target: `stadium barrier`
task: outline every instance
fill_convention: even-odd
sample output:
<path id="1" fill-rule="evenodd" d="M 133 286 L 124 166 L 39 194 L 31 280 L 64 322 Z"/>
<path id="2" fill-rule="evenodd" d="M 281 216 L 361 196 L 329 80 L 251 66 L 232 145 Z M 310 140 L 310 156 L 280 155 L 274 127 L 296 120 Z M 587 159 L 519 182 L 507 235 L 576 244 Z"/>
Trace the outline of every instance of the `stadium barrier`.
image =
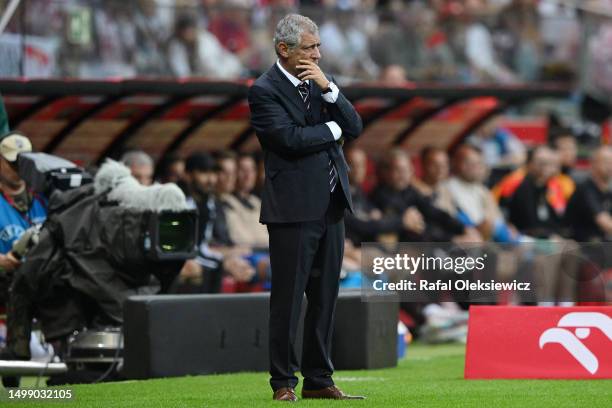
<path id="1" fill-rule="evenodd" d="M 128 378 L 142 379 L 146 378 L 248 371 L 267 371 L 269 366 L 268 357 L 268 329 L 269 293 L 251 294 L 211 295 L 167 295 L 130 297 L 124 306 L 124 360 L 123 375 Z M 399 310 L 397 302 L 361 302 L 361 292 L 340 293 L 337 306 L 332 358 L 336 369 L 359 369 L 391 367 L 397 365 L 397 323 Z M 302 326 L 297 335 L 297 356 L 301 355 Z"/>

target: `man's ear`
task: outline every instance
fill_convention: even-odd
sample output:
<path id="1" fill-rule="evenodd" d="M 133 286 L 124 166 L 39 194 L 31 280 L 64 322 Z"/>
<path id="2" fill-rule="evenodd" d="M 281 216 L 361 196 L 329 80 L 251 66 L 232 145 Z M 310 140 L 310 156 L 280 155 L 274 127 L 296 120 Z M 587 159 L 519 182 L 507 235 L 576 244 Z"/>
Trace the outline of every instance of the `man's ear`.
<path id="1" fill-rule="evenodd" d="M 289 56 L 289 48 L 287 44 L 283 42 L 280 42 L 278 45 L 278 51 L 280 55 L 284 58 L 288 58 Z"/>

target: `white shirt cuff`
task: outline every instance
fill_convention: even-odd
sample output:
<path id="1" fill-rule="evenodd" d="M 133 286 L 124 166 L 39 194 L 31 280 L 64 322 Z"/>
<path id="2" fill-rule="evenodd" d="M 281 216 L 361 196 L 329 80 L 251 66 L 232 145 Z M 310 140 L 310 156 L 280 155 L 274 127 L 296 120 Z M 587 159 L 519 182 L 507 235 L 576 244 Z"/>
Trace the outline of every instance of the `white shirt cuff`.
<path id="1" fill-rule="evenodd" d="M 326 124 L 329 128 L 333 135 L 334 139 L 336 141 L 340 139 L 342 135 L 342 130 L 339 126 L 335 121 L 328 121 L 330 122 L 326 122 Z"/>
<path id="2" fill-rule="evenodd" d="M 336 84 L 330 81 L 329 85 L 332 91 L 321 95 L 326 102 L 331 103 L 335 103 L 338 97 L 339 93 L 339 89 Z"/>

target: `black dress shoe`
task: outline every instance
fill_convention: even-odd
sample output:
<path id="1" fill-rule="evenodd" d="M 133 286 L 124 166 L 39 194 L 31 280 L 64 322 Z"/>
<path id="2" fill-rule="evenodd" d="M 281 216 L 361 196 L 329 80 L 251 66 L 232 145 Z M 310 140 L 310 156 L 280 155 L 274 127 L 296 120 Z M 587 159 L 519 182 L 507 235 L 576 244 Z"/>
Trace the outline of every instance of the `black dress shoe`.
<path id="1" fill-rule="evenodd" d="M 366 396 L 354 396 L 348 395 L 335 386 L 331 386 L 329 387 L 317 390 L 306 390 L 302 389 L 302 397 L 305 399 L 331 399 L 344 400 L 353 399 L 357 400 L 366 399 Z"/>

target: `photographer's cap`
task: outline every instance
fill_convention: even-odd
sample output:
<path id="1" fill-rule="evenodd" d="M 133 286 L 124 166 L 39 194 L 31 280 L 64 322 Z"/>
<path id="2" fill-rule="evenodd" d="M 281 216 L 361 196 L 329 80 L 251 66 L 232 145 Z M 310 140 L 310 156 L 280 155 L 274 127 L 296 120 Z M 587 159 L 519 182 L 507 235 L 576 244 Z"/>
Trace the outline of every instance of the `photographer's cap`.
<path id="1" fill-rule="evenodd" d="M 32 151 L 32 144 L 28 138 L 18 133 L 10 133 L 6 136 L 0 140 L 0 153 L 7 161 L 12 162 L 16 161 L 19 154 Z"/>

